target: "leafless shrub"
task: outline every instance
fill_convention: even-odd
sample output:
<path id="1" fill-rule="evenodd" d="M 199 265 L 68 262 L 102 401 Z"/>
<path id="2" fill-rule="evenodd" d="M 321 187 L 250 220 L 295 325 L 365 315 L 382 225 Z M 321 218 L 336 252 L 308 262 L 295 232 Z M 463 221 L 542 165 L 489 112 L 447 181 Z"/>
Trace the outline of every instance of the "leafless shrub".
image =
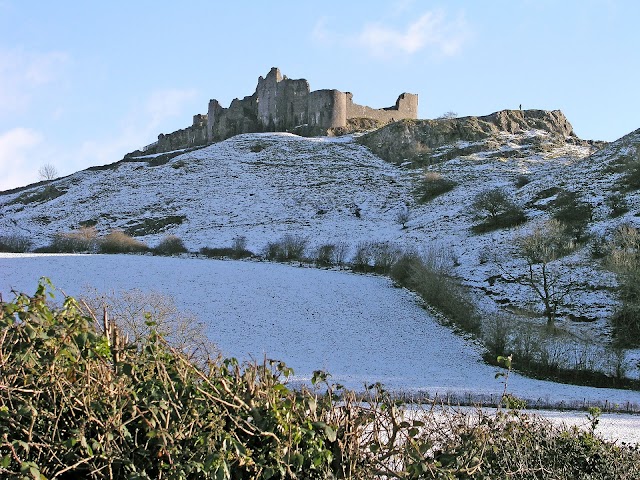
<path id="1" fill-rule="evenodd" d="M 109 319 L 113 322 L 129 337 L 129 342 L 140 343 L 154 331 L 160 334 L 166 339 L 170 346 L 179 350 L 193 360 L 197 360 L 200 365 L 205 365 L 208 360 L 217 358 L 220 352 L 217 347 L 210 339 L 206 331 L 206 324 L 193 315 L 180 310 L 171 296 L 163 293 L 151 291 L 147 292 L 137 289 L 106 293 L 101 293 L 92 288 L 81 295 L 81 304 L 88 309 L 86 313 L 91 313 L 99 319 L 106 310 Z"/>
<path id="2" fill-rule="evenodd" d="M 444 113 L 437 118 L 438 120 L 449 119 L 454 119 L 458 117 L 458 113 L 457 113 L 453 111 L 448 111 Z"/>
<path id="3" fill-rule="evenodd" d="M 29 251 L 32 245 L 31 241 L 28 237 L 16 234 L 11 235 L 0 235 L 0 252 L 17 253 L 23 253 Z"/>
<path id="4" fill-rule="evenodd" d="M 114 230 L 99 240 L 98 244 L 100 252 L 109 254 L 120 253 L 138 253 L 148 251 L 148 247 L 142 242 L 128 235 L 120 230 Z"/>
<path id="5" fill-rule="evenodd" d="M 496 358 L 499 356 L 504 356 L 510 353 L 509 350 L 511 346 L 511 337 L 513 325 L 517 321 L 508 315 L 502 314 L 494 314 L 487 321 L 483 322 L 483 330 L 482 332 L 484 344 L 492 358 Z"/>
<path id="6" fill-rule="evenodd" d="M 336 265 L 343 266 L 347 263 L 347 259 L 350 251 L 350 247 L 349 244 L 343 241 L 340 241 L 335 244 L 334 256 Z"/>
<path id="7" fill-rule="evenodd" d="M 279 240 L 275 242 L 269 242 L 265 248 L 264 253 L 266 259 L 279 261 L 284 261 L 303 260 L 308 240 L 307 238 L 295 235 L 286 234 Z"/>
<path id="8" fill-rule="evenodd" d="M 355 253 L 351 261 L 352 270 L 362 272 L 366 272 L 371 270 L 373 266 L 373 243 L 368 241 L 364 241 L 357 244 Z"/>
<path id="9" fill-rule="evenodd" d="M 68 253 L 87 252 L 91 253 L 96 251 L 97 245 L 97 231 L 95 227 L 83 227 L 75 231 L 69 232 L 60 232 L 53 235 L 52 241 L 47 250 L 53 252 Z"/>
<path id="10" fill-rule="evenodd" d="M 325 267 L 333 265 L 337 262 L 335 260 L 336 244 L 324 244 L 316 248 L 313 257 L 315 264 L 322 267 Z"/>
<path id="11" fill-rule="evenodd" d="M 166 235 L 160 242 L 153 250 L 155 254 L 162 255 L 173 255 L 188 252 L 182 240 L 178 237 L 174 235 Z"/>
<path id="12" fill-rule="evenodd" d="M 402 250 L 396 245 L 391 242 L 385 241 L 373 242 L 371 245 L 371 256 L 373 263 L 373 268 L 376 273 L 387 274 L 402 255 Z"/>
<path id="13" fill-rule="evenodd" d="M 58 178 L 58 172 L 55 166 L 49 163 L 48 163 L 41 166 L 38 171 L 38 175 L 41 180 L 49 181 Z"/>
<path id="14" fill-rule="evenodd" d="M 411 216 L 410 211 L 408 207 L 403 207 L 397 212 L 396 217 L 396 222 L 400 224 L 404 230 L 406 228 L 406 224 L 411 218 Z"/>

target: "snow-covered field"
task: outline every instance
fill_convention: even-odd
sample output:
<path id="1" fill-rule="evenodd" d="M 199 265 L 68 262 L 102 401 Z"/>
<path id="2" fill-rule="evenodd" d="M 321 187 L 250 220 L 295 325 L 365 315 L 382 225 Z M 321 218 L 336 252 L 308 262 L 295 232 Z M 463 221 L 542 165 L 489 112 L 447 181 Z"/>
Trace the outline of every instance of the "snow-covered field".
<path id="1" fill-rule="evenodd" d="M 181 309 L 194 313 L 208 325 L 209 334 L 227 356 L 261 361 L 264 356 L 284 361 L 295 370 L 297 379 L 306 379 L 315 369 L 324 369 L 331 373 L 334 381 L 359 389 L 365 383 L 381 382 L 391 389 L 437 393 L 501 395 L 503 384 L 494 378 L 497 369 L 482 363 L 480 348 L 437 323 L 410 292 L 393 287 L 387 278 L 260 262 L 218 261 L 209 259 L 138 256 L 0 254 L 0 291 L 4 298 L 10 298 L 11 289 L 32 293 L 40 276 L 48 276 L 58 288 L 70 295 L 78 295 L 90 288 L 105 292 L 133 289 L 161 292 L 172 295 Z M 517 395 L 534 401 L 581 403 L 585 400 L 623 405 L 627 403 L 640 405 L 640 392 L 572 386 L 529 379 L 512 373 L 508 390 Z"/>
<path id="2" fill-rule="evenodd" d="M 393 287 L 387 278 L 259 262 L 219 261 L 209 259 L 138 256 L 0 254 L 0 292 L 4 299 L 12 298 L 11 290 L 33 293 L 40 277 L 45 276 L 68 295 L 78 295 L 91 288 L 106 293 L 130 289 L 159 292 L 172 295 L 181 309 L 191 311 L 207 324 L 209 334 L 227 356 L 261 361 L 264 356 L 284 361 L 296 371 L 295 380 L 308 380 L 315 369 L 324 369 L 331 373 L 333 381 L 358 389 L 366 383 L 382 382 L 387 388 L 442 394 L 501 396 L 503 384 L 494 378 L 497 369 L 482 363 L 480 348 L 437 323 L 410 292 Z M 640 392 L 565 385 L 531 379 L 511 373 L 508 391 L 528 400 L 572 404 L 585 402 L 640 405 Z M 598 431 L 607 437 L 628 442 L 640 442 L 640 420 L 636 415 L 604 415 Z M 544 413 L 556 420 L 585 425 L 585 414 Z"/>

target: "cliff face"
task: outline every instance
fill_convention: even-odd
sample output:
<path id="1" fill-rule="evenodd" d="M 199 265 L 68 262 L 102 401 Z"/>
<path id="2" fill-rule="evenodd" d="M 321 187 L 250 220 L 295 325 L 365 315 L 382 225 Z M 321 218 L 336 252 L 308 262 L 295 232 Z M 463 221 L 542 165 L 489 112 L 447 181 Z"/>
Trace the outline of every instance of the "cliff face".
<path id="1" fill-rule="evenodd" d="M 523 133 L 530 130 L 541 130 L 549 133 L 554 140 L 560 142 L 581 143 L 574 133 L 570 123 L 561 111 L 529 110 L 504 110 L 486 116 L 428 120 L 404 120 L 389 125 L 361 137 L 358 141 L 383 159 L 393 163 L 409 161 L 425 164 L 448 160 L 461 154 L 469 154 L 475 151 L 486 150 L 486 141 L 502 133 L 513 134 Z M 456 148 L 440 151 L 441 147 L 457 144 Z M 483 145 L 472 145 L 482 141 Z"/>

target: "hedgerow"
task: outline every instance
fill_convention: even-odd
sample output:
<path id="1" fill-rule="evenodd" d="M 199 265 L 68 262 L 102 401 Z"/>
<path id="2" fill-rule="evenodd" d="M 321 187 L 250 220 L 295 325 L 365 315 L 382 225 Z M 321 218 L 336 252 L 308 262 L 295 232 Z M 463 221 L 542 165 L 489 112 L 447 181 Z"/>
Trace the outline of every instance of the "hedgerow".
<path id="1" fill-rule="evenodd" d="M 102 329 L 95 319 L 84 315 L 75 299 L 67 297 L 61 307 L 53 308 L 46 300 L 52 289 L 43 281 L 33 296 L 17 295 L 13 301 L 0 304 L 0 474 L 1 478 L 172 479 L 298 479 L 331 478 L 372 479 L 376 478 L 563 479 L 631 479 L 640 476 L 640 453 L 635 447 L 607 442 L 596 436 L 597 412 L 591 412 L 591 429 L 560 429 L 541 419 L 516 411 L 499 410 L 495 415 L 478 410 L 471 414 L 445 408 L 402 406 L 379 385 L 370 386 L 362 397 L 330 384 L 326 372 L 314 372 L 312 383 L 324 385 L 323 389 L 289 389 L 285 380 L 292 371 L 279 361 L 241 365 L 234 359 L 208 362 L 203 368 L 167 344 L 149 319 L 150 334 L 132 343 L 123 339 L 105 317 Z M 507 405 L 516 405 L 509 396 Z"/>

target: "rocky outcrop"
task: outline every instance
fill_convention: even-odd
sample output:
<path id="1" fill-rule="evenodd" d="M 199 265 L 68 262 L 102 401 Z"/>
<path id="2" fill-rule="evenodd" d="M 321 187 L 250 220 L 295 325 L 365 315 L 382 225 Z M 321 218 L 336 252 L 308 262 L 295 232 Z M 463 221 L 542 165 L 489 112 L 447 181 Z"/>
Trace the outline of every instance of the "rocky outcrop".
<path id="1" fill-rule="evenodd" d="M 572 142 L 581 142 L 576 136 L 570 123 L 561 111 L 529 110 L 504 110 L 486 116 L 476 117 L 447 118 L 431 120 L 402 120 L 360 137 L 358 141 L 366 146 L 380 157 L 390 162 L 397 163 L 408 161 L 426 164 L 445 160 L 461 154 L 469 154 L 475 151 L 486 150 L 486 145 L 473 145 L 474 142 L 486 141 L 502 133 L 518 134 L 531 130 L 542 130 L 550 133 L 556 140 Z M 445 145 L 456 145 L 457 152 L 448 152 L 438 151 Z"/>

